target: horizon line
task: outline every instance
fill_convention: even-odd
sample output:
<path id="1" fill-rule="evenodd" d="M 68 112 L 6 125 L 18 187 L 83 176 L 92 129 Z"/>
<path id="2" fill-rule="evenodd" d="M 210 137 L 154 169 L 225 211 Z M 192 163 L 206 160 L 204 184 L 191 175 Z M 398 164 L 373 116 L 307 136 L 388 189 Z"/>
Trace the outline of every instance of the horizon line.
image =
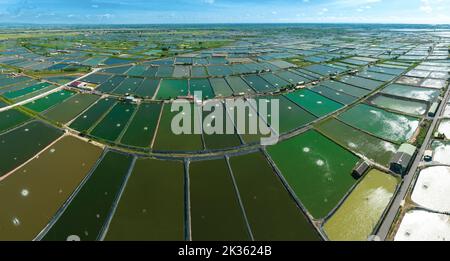
<path id="1" fill-rule="evenodd" d="M 290 25 L 313 24 L 330 24 L 353 25 L 415 25 L 438 26 L 446 25 L 450 26 L 450 23 L 418 23 L 396 22 L 392 23 L 382 22 L 189 22 L 151 23 L 51 23 L 13 22 L 0 22 L 0 25 L 103 25 L 101 26 L 108 25 L 260 25 L 269 25 L 273 24 L 282 25 Z"/>

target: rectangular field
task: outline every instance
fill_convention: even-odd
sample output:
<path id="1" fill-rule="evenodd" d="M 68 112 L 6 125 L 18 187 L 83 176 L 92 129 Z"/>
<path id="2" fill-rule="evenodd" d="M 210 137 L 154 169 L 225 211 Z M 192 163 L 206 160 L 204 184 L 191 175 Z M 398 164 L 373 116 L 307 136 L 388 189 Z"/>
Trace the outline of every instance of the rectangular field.
<path id="1" fill-rule="evenodd" d="M 226 161 L 223 159 L 205 161 L 191 162 L 189 169 L 190 185 L 191 221 L 192 239 L 196 241 L 205 241 L 248 240 L 250 239 L 245 222 L 241 207 L 240 207 L 233 183 Z"/>
<path id="2" fill-rule="evenodd" d="M 175 240 L 180 241 L 185 239 L 185 226 L 184 213 L 185 209 L 184 196 L 184 165 L 182 161 L 167 161 L 152 159 L 138 159 L 132 173 L 127 183 L 119 202 L 106 235 L 105 240 L 144 240 L 148 241 L 155 240 L 165 241 L 170 240 Z"/>
<path id="3" fill-rule="evenodd" d="M 90 144 L 73 137 L 65 137 L 42 154 L 18 170 L 3 181 L 0 190 L 0 203 L 4 209 L 0 214 L 0 226 L 3 230 L 0 234 L 0 240 L 33 240 L 43 228 L 49 223 L 51 219 L 85 177 L 93 166 L 101 154 L 101 149 Z"/>
<path id="4" fill-rule="evenodd" d="M 230 158 L 230 164 L 249 223 L 253 236 L 257 240 L 319 240 L 320 238 L 314 228 L 289 194 L 265 158 L 260 152 L 246 155 Z"/>
<path id="5" fill-rule="evenodd" d="M 313 217 L 319 219 L 325 217 L 334 208 L 356 181 L 350 174 L 360 159 L 315 131 L 309 131 L 300 135 L 267 148 L 270 156 L 296 195 Z"/>
<path id="6" fill-rule="evenodd" d="M 92 174 L 75 196 L 59 218 L 46 234 L 43 240 L 50 241 L 65 241 L 74 236 L 78 237 L 82 241 L 94 241 L 99 239 L 99 236 L 112 208 L 114 202 L 117 197 L 121 187 L 124 182 L 130 166 L 132 158 L 131 156 L 114 152 L 108 152 L 103 158 Z"/>
<path id="7" fill-rule="evenodd" d="M 6 133 L 0 135 L 0 177 L 13 170 L 31 158 L 63 134 L 61 130 L 52 127 L 40 121 L 33 121 Z"/>

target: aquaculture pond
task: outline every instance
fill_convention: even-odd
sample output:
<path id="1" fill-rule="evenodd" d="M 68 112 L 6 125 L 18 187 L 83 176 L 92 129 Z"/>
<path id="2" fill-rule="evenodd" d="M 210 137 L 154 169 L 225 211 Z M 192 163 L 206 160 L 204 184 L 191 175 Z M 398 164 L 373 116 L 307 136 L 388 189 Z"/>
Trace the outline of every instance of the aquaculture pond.
<path id="1" fill-rule="evenodd" d="M 219 65 L 216 65 L 212 66 L 207 66 L 206 68 L 208 72 L 209 75 L 212 76 L 218 77 L 219 76 L 227 76 L 232 74 L 233 73 L 229 67 L 227 66 Z"/>
<path id="2" fill-rule="evenodd" d="M 34 85 L 15 91 L 6 93 L 1 96 L 5 97 L 5 98 L 14 100 L 25 95 L 31 94 L 32 93 L 37 92 L 40 90 L 45 89 L 52 85 L 49 83 L 44 82 L 42 83 L 41 83 Z"/>
<path id="3" fill-rule="evenodd" d="M 115 67 L 104 69 L 101 72 L 109 73 L 114 74 L 123 74 L 127 72 L 132 66 L 128 65 L 123 66 Z"/>
<path id="4" fill-rule="evenodd" d="M 108 111 L 116 104 L 117 100 L 109 98 L 99 100 L 91 107 L 77 118 L 70 124 L 70 128 L 74 129 L 80 132 L 85 132 L 94 126 L 96 122 L 100 120 L 103 115 Z"/>
<path id="5" fill-rule="evenodd" d="M 450 205 L 448 200 L 450 196 L 450 190 L 448 189 L 450 185 L 450 167 L 440 166 L 435 166 L 433 167 L 429 167 L 421 170 L 413 191 L 411 197 L 413 201 L 421 206 L 433 211 L 441 212 L 446 213 L 450 213 Z"/>
<path id="6" fill-rule="evenodd" d="M 208 79 L 190 79 L 189 84 L 190 88 L 189 91 L 191 95 L 194 95 L 196 91 L 197 92 L 201 92 L 203 99 L 210 99 L 215 97 L 213 90 L 210 83 Z"/>
<path id="7" fill-rule="evenodd" d="M 362 88 L 372 91 L 380 87 L 384 84 L 384 82 L 373 80 L 372 80 L 365 78 L 354 76 L 344 76 L 340 81 L 344 83 L 356 86 Z"/>
<path id="8" fill-rule="evenodd" d="M 428 110 L 428 106 L 426 102 L 415 100 L 402 99 L 401 97 L 396 98 L 389 96 L 382 95 L 378 95 L 370 99 L 370 103 L 379 107 L 404 113 L 412 115 L 421 116 L 425 114 Z"/>
<path id="9" fill-rule="evenodd" d="M 331 113 L 338 110 L 343 107 L 343 105 L 327 98 L 321 95 L 310 90 L 303 89 L 292 93 L 287 94 L 286 97 L 288 98 L 317 117 L 322 117 Z"/>
<path id="10" fill-rule="evenodd" d="M 306 70 L 322 75 L 329 75 L 333 74 L 342 73 L 343 70 L 336 67 L 333 67 L 325 65 L 318 64 L 316 65 L 312 65 L 305 67 Z"/>
<path id="11" fill-rule="evenodd" d="M 300 135 L 267 148 L 269 154 L 272 159 L 298 198 L 315 219 L 324 218 L 334 208 L 356 181 L 350 174 L 360 158 L 334 143 L 316 131 L 310 130 Z"/>
<path id="12" fill-rule="evenodd" d="M 319 240 L 320 237 L 313 226 L 302 212 L 290 195 L 263 155 L 260 152 L 256 153 L 230 158 L 230 164 L 242 202 L 253 236 L 255 240 Z"/>
<path id="13" fill-rule="evenodd" d="M 386 82 L 391 81 L 394 79 L 395 79 L 396 75 L 393 75 L 381 73 L 370 71 L 365 71 L 360 73 L 357 75 L 366 78 L 368 78 L 380 81 Z"/>
<path id="14" fill-rule="evenodd" d="M 111 92 L 115 89 L 123 82 L 126 77 L 121 75 L 116 75 L 118 76 L 114 76 L 107 81 L 98 86 L 96 90 L 100 91 L 101 92 L 107 93 Z"/>
<path id="15" fill-rule="evenodd" d="M 54 106 L 75 95 L 75 93 L 70 91 L 65 90 L 61 90 L 54 93 L 50 94 L 47 96 L 31 102 L 23 106 L 25 107 L 36 112 L 41 112 L 45 111 Z"/>
<path id="16" fill-rule="evenodd" d="M 284 80 L 272 73 L 266 73 L 260 75 L 261 77 L 277 89 L 280 89 L 290 85 L 290 83 L 289 82 Z"/>
<path id="17" fill-rule="evenodd" d="M 158 67 L 158 70 L 156 74 L 156 77 L 163 78 L 172 77 L 174 70 L 174 66 L 162 65 Z"/>
<path id="18" fill-rule="evenodd" d="M 88 82 L 91 83 L 100 84 L 107 81 L 107 80 L 111 78 L 111 76 L 110 74 L 106 74 L 94 73 L 82 79 L 82 81 Z"/>
<path id="19" fill-rule="evenodd" d="M 39 121 L 33 121 L 9 132 L 0 135 L 0 177 L 1 177 L 13 170 L 34 156 L 63 134 L 61 130 L 57 129 Z"/>
<path id="20" fill-rule="evenodd" d="M 450 104 L 447 104 L 444 109 L 444 111 L 442 115 L 444 117 L 450 118 Z M 1 104 L 0 106 L 1 108 Z"/>
<path id="21" fill-rule="evenodd" d="M 74 237 L 82 241 L 93 241 L 98 240 L 102 230 L 108 218 L 114 202 L 116 199 L 130 167 L 132 159 L 131 156 L 110 151 L 105 154 L 101 161 L 79 190 L 61 215 L 45 235 L 44 240 L 66 241 Z"/>
<path id="22" fill-rule="evenodd" d="M 292 84 L 297 84 L 302 83 L 309 82 L 309 79 L 306 78 L 292 72 L 288 71 L 281 71 L 275 74 L 282 79 L 284 79 Z"/>
<path id="23" fill-rule="evenodd" d="M 425 79 L 421 85 L 421 87 L 432 88 L 440 89 L 444 88 L 447 84 L 447 82 L 446 80 L 432 79 Z"/>
<path id="24" fill-rule="evenodd" d="M 370 72 L 376 72 L 380 73 L 389 74 L 397 76 L 403 73 L 406 70 L 402 69 L 390 68 L 379 66 L 372 66 L 374 67 L 369 67 L 368 70 Z"/>
<path id="25" fill-rule="evenodd" d="M 208 76 L 206 69 L 204 66 L 192 66 L 191 69 L 191 76 L 194 78 L 204 78 Z"/>
<path id="26" fill-rule="evenodd" d="M 330 240 L 339 241 L 366 241 L 370 235 L 372 235 L 384 212 L 391 200 L 399 183 L 399 179 L 395 177 L 377 170 L 371 170 L 355 188 L 334 214 L 326 222 L 324 226 L 324 230 Z"/>
<path id="27" fill-rule="evenodd" d="M 397 151 L 398 145 L 382 140 L 352 127 L 334 118 L 331 118 L 318 124 L 315 127 L 326 136 L 348 149 L 364 156 L 384 166 L 388 167 L 392 158 Z"/>
<path id="28" fill-rule="evenodd" d="M 135 114 L 126 131 L 121 139 L 121 143 L 126 145 L 138 147 L 149 148 L 150 146 L 155 132 L 162 107 L 162 104 L 152 103 L 142 103 L 139 107 Z"/>
<path id="29" fill-rule="evenodd" d="M 440 133 L 444 134 L 447 140 L 450 140 L 450 119 L 445 119 L 441 121 L 438 128 L 439 133 Z"/>
<path id="30" fill-rule="evenodd" d="M 416 131 L 419 125 L 419 119 L 386 111 L 382 109 L 364 104 L 360 104 L 339 115 L 339 119 L 350 125 L 384 139 L 398 143 L 404 143 L 410 139 Z"/>
<path id="31" fill-rule="evenodd" d="M 343 92 L 332 89 L 322 85 L 314 87 L 311 90 L 323 96 L 342 104 L 347 105 L 352 103 L 356 101 L 358 98 L 350 95 Z"/>
<path id="32" fill-rule="evenodd" d="M 144 79 L 142 83 L 134 93 L 137 95 L 148 99 L 153 97 L 159 85 L 160 81 L 156 79 Z"/>
<path id="33" fill-rule="evenodd" d="M 247 94 L 251 94 L 256 92 L 241 78 L 237 76 L 230 76 L 225 78 L 229 85 L 232 89 L 233 90 L 233 94 L 243 94 L 241 93 Z"/>
<path id="34" fill-rule="evenodd" d="M 74 191 L 79 184 L 84 179 L 96 162 L 102 151 L 97 147 L 73 137 L 67 136 L 62 139 L 42 153 L 39 157 L 34 159 L 16 171 L 10 176 L 3 180 L 0 189 L 0 203 L 4 209 L 0 214 L 0 240 L 32 240 L 38 235 L 51 220 L 58 210 Z"/>
<path id="35" fill-rule="evenodd" d="M 182 161 L 167 161 L 152 159 L 138 159 L 135 164 L 133 171 L 127 182 L 106 234 L 105 240 L 176 240 L 180 241 L 185 239 L 185 204 L 184 165 Z"/>
<path id="36" fill-rule="evenodd" d="M 14 109 L 11 109 L 6 111 L 0 112 L 0 133 L 1 133 L 17 126 L 29 120 L 30 118 L 29 116 L 19 111 Z"/>
<path id="37" fill-rule="evenodd" d="M 427 211 L 421 210 L 412 210 L 407 212 L 402 221 L 395 237 L 395 241 L 447 241 L 450 237 L 450 216 L 448 215 L 433 213 Z"/>
<path id="38" fill-rule="evenodd" d="M 172 121 L 177 114 L 183 113 L 181 107 L 179 111 L 171 112 L 171 104 L 164 104 L 158 130 L 157 131 L 155 141 L 153 146 L 153 150 L 158 151 L 166 152 L 181 151 L 186 151 L 190 152 L 203 150 L 202 134 L 185 134 L 176 135 L 173 131 L 171 125 L 172 125 Z M 191 121 L 189 130 L 193 133 L 193 127 L 195 118 L 194 115 L 194 105 L 189 106 L 191 113 L 191 117 L 187 117 Z M 182 121 L 180 124 L 188 124 L 190 123 Z M 198 119 L 200 120 L 201 116 L 199 114 Z"/>
<path id="39" fill-rule="evenodd" d="M 20 91 L 28 87 L 30 87 L 39 84 L 40 82 L 36 80 L 29 80 L 31 81 L 22 82 L 18 84 L 10 85 L 6 87 L 0 87 L 0 94 L 5 95 L 6 95 L 9 93 L 13 93 L 17 91 Z"/>
<path id="40" fill-rule="evenodd" d="M 205 128 L 203 131 L 203 137 L 206 149 L 209 150 L 217 150 L 231 148 L 240 146 L 241 142 L 239 137 L 235 131 L 233 134 L 227 134 L 226 125 L 230 124 L 234 131 L 234 126 L 226 110 L 222 106 L 221 101 L 213 100 L 215 101 L 210 101 L 205 105 L 204 109 L 202 122 L 204 123 L 204 127 L 207 128 L 212 127 L 210 131 Z M 209 107 L 213 108 L 211 113 L 205 109 Z M 218 133 L 211 133 L 217 126 Z M 216 115 L 220 115 L 220 111 L 223 117 L 216 117 Z"/>
<path id="41" fill-rule="evenodd" d="M 25 82 L 27 81 L 31 81 L 32 79 L 28 77 L 23 76 L 19 76 L 17 77 L 2 77 L 0 80 L 0 89 L 5 87 L 9 85 L 12 85 Z"/>
<path id="42" fill-rule="evenodd" d="M 160 99 L 162 100 L 167 99 L 171 99 L 176 98 L 180 96 L 186 96 L 189 94 L 188 91 L 188 81 L 186 80 L 170 79 L 165 79 L 161 81 L 160 86 L 158 92 L 156 96 L 156 99 Z"/>
<path id="43" fill-rule="evenodd" d="M 434 140 L 432 144 L 433 154 L 433 161 L 441 164 L 445 164 L 450 165 L 450 142 L 435 141 Z"/>
<path id="44" fill-rule="evenodd" d="M 78 94 L 57 105 L 44 113 L 45 117 L 55 122 L 63 124 L 67 123 L 73 119 L 85 110 L 91 105 L 99 99 L 99 96 L 91 94 Z"/>
<path id="45" fill-rule="evenodd" d="M 252 106 L 248 106 L 245 110 L 242 108 L 231 107 L 227 109 L 228 115 L 235 119 L 235 125 L 237 132 L 245 144 L 249 144 L 260 143 L 262 138 L 268 138 L 277 132 L 269 127 L 270 121 L 269 123 L 258 114 L 256 110 L 256 105 L 253 104 Z M 244 117 L 245 123 L 239 123 L 238 119 L 238 114 L 240 117 Z M 270 109 L 269 107 L 268 112 L 269 116 Z M 266 118 L 269 119 L 269 117 Z M 241 131 L 238 130 L 241 129 Z"/>
<path id="46" fill-rule="evenodd" d="M 144 79 L 140 78 L 129 77 L 129 78 L 124 79 L 119 86 L 112 91 L 113 94 L 122 95 L 130 94 L 134 93 L 136 89 L 138 89 L 141 85 Z"/>
<path id="47" fill-rule="evenodd" d="M 392 84 L 383 89 L 381 92 L 387 94 L 402 97 L 413 99 L 421 100 L 425 101 L 432 102 L 439 96 L 439 91 L 437 90 L 423 88 L 404 85 L 394 84 Z"/>
<path id="48" fill-rule="evenodd" d="M 262 77 L 258 75 L 250 75 L 246 76 L 243 76 L 243 79 L 257 92 L 268 92 L 273 91 L 280 88 L 282 86 L 275 86 L 270 83 Z"/>
<path id="49" fill-rule="evenodd" d="M 224 78 L 211 78 L 210 81 L 211 85 L 216 96 L 223 97 L 227 97 L 232 95 L 233 93 L 233 91 Z"/>
<path id="50" fill-rule="evenodd" d="M 370 90 L 368 90 L 354 86 L 340 82 L 331 80 L 327 81 L 325 81 L 320 84 L 323 85 L 329 88 L 357 97 L 362 97 L 370 93 Z"/>
<path id="51" fill-rule="evenodd" d="M 267 106 L 267 112 L 268 124 L 272 126 L 272 112 L 271 108 L 272 104 L 272 100 L 278 100 L 279 104 L 279 133 L 285 133 L 301 127 L 306 125 L 312 122 L 318 118 L 307 111 L 301 108 L 296 104 L 284 96 L 268 96 L 260 98 L 255 98 L 258 102 L 258 107 L 264 104 L 262 100 L 266 100 Z M 259 110 L 260 112 L 263 110 Z"/>
<path id="52" fill-rule="evenodd" d="M 136 105 L 129 103 L 123 103 L 119 102 L 111 110 L 97 125 L 91 132 L 90 135 L 105 140 L 109 141 L 114 142 L 118 139 L 120 135 L 124 130 L 126 128 L 127 124 L 132 117 L 136 108 Z"/>
<path id="53" fill-rule="evenodd" d="M 55 85 L 49 85 L 47 87 L 34 92 L 29 93 L 19 97 L 13 99 L 13 100 L 15 103 L 20 102 L 33 98 L 37 96 L 45 93 L 55 89 L 59 87 Z"/>
<path id="54" fill-rule="evenodd" d="M 420 85 L 424 80 L 423 78 L 411 77 L 406 76 L 402 76 L 395 82 L 399 84 L 400 84 L 416 86 L 420 86 Z"/>
<path id="55" fill-rule="evenodd" d="M 190 162 L 189 169 L 190 203 L 191 225 L 191 236 L 193 241 L 208 241 L 251 240 L 249 235 L 243 213 L 234 187 L 232 177 L 229 171 L 227 163 L 225 159 L 217 159 L 219 160 L 201 161 Z"/>
<path id="56" fill-rule="evenodd" d="M 189 78 L 190 76 L 190 70 L 189 66 L 179 65 L 174 66 L 173 77 L 178 78 Z"/>
<path id="57" fill-rule="evenodd" d="M 143 76 L 146 70 L 146 67 L 142 65 L 138 65 L 134 66 L 129 70 L 126 73 L 127 75 L 132 76 Z"/>

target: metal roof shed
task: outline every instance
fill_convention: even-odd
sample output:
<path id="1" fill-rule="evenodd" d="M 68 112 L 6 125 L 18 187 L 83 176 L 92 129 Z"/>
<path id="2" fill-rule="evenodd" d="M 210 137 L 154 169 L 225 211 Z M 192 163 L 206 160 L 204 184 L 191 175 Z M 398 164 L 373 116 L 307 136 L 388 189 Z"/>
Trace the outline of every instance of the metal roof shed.
<path id="1" fill-rule="evenodd" d="M 414 146 L 410 144 L 406 143 L 404 144 L 402 144 L 398 150 L 398 152 L 404 153 L 410 155 L 412 158 L 416 152 L 417 148 Z"/>

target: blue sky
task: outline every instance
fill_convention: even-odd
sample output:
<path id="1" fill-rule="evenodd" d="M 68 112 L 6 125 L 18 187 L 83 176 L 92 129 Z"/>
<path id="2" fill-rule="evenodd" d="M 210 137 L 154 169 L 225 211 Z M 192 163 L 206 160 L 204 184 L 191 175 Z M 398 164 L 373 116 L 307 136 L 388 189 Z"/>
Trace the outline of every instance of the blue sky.
<path id="1" fill-rule="evenodd" d="M 70 23 L 74 24 L 95 23 L 111 24 L 156 23 L 274 23 L 303 22 L 398 23 L 425 23 L 434 24 L 443 23 L 450 24 L 450 0 L 276 0 L 126 0 L 0 0 L 0 23 Z"/>

